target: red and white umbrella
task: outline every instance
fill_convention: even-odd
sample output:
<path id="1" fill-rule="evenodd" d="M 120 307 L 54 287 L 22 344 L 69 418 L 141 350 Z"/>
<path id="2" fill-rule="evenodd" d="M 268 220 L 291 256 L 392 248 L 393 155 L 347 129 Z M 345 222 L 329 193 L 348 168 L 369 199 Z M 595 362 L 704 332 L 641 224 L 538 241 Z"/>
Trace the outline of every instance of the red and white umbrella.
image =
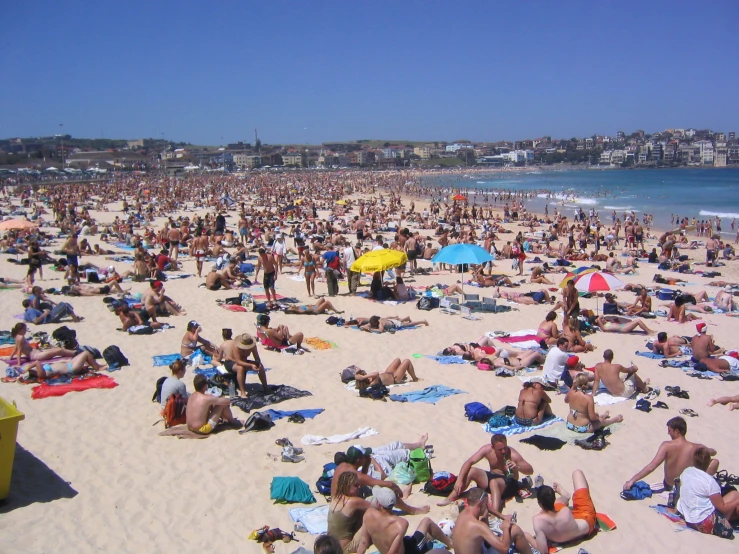
<path id="1" fill-rule="evenodd" d="M 590 273 L 583 273 L 575 278 L 574 283 L 577 290 L 581 292 L 588 292 L 609 291 L 618 289 L 623 287 L 626 284 L 610 273 L 597 271 Z M 596 295 L 596 312 L 599 313 L 599 302 Z"/>

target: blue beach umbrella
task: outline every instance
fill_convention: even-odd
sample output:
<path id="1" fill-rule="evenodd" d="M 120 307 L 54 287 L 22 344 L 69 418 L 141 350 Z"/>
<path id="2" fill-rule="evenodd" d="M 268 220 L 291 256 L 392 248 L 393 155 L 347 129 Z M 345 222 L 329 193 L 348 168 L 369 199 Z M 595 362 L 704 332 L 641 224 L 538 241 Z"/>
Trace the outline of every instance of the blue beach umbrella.
<path id="1" fill-rule="evenodd" d="M 458 266 L 466 264 L 482 264 L 495 259 L 492 255 L 482 247 L 472 244 L 460 243 L 447 246 L 441 249 L 431 260 L 434 263 L 444 263 Z M 462 280 L 462 288 L 464 283 L 464 274 Z"/>

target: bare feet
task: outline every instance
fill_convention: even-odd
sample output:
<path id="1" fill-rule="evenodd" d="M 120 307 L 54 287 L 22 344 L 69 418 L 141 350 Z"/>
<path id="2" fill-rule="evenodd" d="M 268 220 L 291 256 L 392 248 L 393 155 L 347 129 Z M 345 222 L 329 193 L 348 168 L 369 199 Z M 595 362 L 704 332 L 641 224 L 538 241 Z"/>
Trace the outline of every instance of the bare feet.
<path id="1" fill-rule="evenodd" d="M 412 513 L 409 513 L 409 515 L 417 515 L 426 514 L 430 512 L 430 507 L 431 506 L 427 505 L 426 506 L 422 506 L 417 508 L 413 508 Z"/>
<path id="2" fill-rule="evenodd" d="M 613 422 L 615 423 L 619 423 L 623 421 L 623 415 L 619 414 L 619 415 L 613 418 Z"/>
<path id="3" fill-rule="evenodd" d="M 711 399 L 707 404 L 708 407 L 711 407 L 715 405 L 716 404 L 716 400 L 715 399 Z M 731 406 L 730 409 L 732 409 Z"/>

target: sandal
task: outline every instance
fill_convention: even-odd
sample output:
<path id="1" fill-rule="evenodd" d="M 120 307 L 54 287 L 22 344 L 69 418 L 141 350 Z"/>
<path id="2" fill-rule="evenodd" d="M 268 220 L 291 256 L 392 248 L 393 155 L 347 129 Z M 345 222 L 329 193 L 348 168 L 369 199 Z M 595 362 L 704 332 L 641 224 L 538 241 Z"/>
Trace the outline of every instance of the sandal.
<path id="1" fill-rule="evenodd" d="M 661 401 L 657 401 L 654 405 L 655 408 L 669 409 L 669 407 L 666 403 Z"/>
<path id="2" fill-rule="evenodd" d="M 700 415 L 693 410 L 688 408 L 685 408 L 680 410 L 680 414 L 685 415 L 687 415 L 691 417 L 697 417 Z"/>

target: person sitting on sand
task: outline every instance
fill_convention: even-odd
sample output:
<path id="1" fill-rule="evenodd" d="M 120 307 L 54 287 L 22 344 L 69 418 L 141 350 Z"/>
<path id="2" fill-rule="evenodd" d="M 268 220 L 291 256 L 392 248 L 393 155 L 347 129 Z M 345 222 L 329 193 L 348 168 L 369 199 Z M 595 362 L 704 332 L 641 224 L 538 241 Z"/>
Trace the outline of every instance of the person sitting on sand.
<path id="1" fill-rule="evenodd" d="M 559 330 L 557 325 L 555 322 L 558 314 L 554 311 L 550 311 L 545 318 L 545 321 L 540 324 L 537 330 L 537 339 L 541 344 L 542 342 L 548 346 L 551 346 L 556 344 L 559 338 Z"/>
<path id="2" fill-rule="evenodd" d="M 693 363 L 705 362 L 714 359 L 714 356 L 719 355 L 724 353 L 724 349 L 715 345 L 713 338 L 710 334 L 707 334 L 707 324 L 703 321 L 696 324 L 697 334 L 692 337 L 690 345 L 693 351 L 691 359 Z"/>
<path id="3" fill-rule="evenodd" d="M 15 346 L 9 360 L 16 359 L 16 365 L 22 366 L 22 357 L 24 357 L 29 361 L 46 361 L 56 357 L 72 357 L 76 355 L 76 350 L 69 350 L 61 348 L 48 348 L 43 350 L 32 347 L 25 337 L 28 329 L 26 323 L 18 322 L 11 330 L 10 335 L 15 341 Z"/>
<path id="4" fill-rule="evenodd" d="M 125 331 L 134 330 L 139 327 L 147 326 L 153 329 L 162 329 L 165 325 L 164 323 L 151 321 L 148 315 L 145 311 L 131 310 L 127 304 L 124 304 L 116 311 L 122 324 L 121 330 Z"/>
<path id="5" fill-rule="evenodd" d="M 188 399 L 186 414 L 186 423 L 189 430 L 195 433 L 205 435 L 211 434 L 223 418 L 234 427 L 241 426 L 241 422 L 233 417 L 230 407 L 230 399 L 226 397 L 216 397 L 206 394 L 208 386 L 207 378 L 200 374 L 195 376 L 193 382 L 194 392 Z"/>
<path id="6" fill-rule="evenodd" d="M 697 315 L 686 312 L 688 304 L 687 302 L 680 302 L 681 298 L 680 297 L 668 305 L 666 305 L 668 310 L 667 321 L 674 321 L 680 323 L 684 323 L 700 319 Z"/>
<path id="7" fill-rule="evenodd" d="M 575 470 L 572 475 L 572 480 L 575 491 L 571 496 L 559 483 L 554 483 L 552 487 L 545 485 L 538 488 L 537 499 L 541 512 L 533 517 L 533 526 L 535 537 L 530 539 L 531 544 L 544 553 L 549 552 L 549 543 L 565 543 L 581 538 L 586 538 L 593 534 L 596 524 L 596 511 L 589 490 L 589 486 L 584 474 L 581 470 Z M 571 498 L 573 503 L 572 508 L 568 507 Z M 561 495 L 557 499 L 555 493 Z"/>
<path id="8" fill-rule="evenodd" d="M 709 472 L 711 461 L 711 455 L 708 449 L 700 446 L 693 454 L 693 463 L 680 474 L 680 493 L 677 505 L 678 512 L 683 516 L 688 527 L 703 533 L 733 540 L 733 524 L 739 521 L 739 491 L 731 490 L 722 496 L 721 486 Z"/>
<path id="9" fill-rule="evenodd" d="M 25 310 L 23 316 L 25 322 L 37 324 L 58 323 L 65 317 L 69 316 L 73 322 L 81 322 L 84 318 L 76 315 L 72 306 L 64 301 L 57 304 L 51 309 L 46 309 L 42 311 L 34 309 L 30 304 L 30 299 L 24 299 L 21 304 Z"/>
<path id="10" fill-rule="evenodd" d="M 459 498 L 472 482 L 482 489 L 490 492 L 490 513 L 499 518 L 504 519 L 501 511 L 505 501 L 517 495 L 522 486 L 520 482 L 520 475 L 533 475 L 533 467 L 521 455 L 518 451 L 508 446 L 506 436 L 501 434 L 494 434 L 491 438 L 490 444 L 483 446 L 464 463 L 460 470 L 454 489 L 446 499 L 437 504 L 441 506 L 449 504 Z M 488 462 L 489 471 L 473 467 L 479 462 L 484 460 Z"/>
<path id="11" fill-rule="evenodd" d="M 731 397 L 725 397 L 713 398 L 708 402 L 707 406 L 711 407 L 717 404 L 725 405 L 729 404 L 729 411 L 739 410 L 739 395 Z"/>
<path id="12" fill-rule="evenodd" d="M 667 358 L 675 357 L 681 355 L 681 346 L 689 346 L 691 337 L 672 336 L 668 338 L 667 332 L 659 332 L 656 339 L 652 344 L 652 351 L 656 354 L 660 354 Z"/>
<path id="13" fill-rule="evenodd" d="M 411 451 L 420 448 L 425 448 L 428 440 L 428 434 L 423 434 L 418 441 L 406 443 L 399 441 L 394 441 L 388 444 L 372 448 L 361 448 L 370 453 L 371 461 L 367 469 L 367 474 L 378 479 L 385 479 L 389 477 L 393 469 L 400 463 L 409 461 Z"/>
<path id="14" fill-rule="evenodd" d="M 206 276 L 206 280 L 205 285 L 208 290 L 215 291 L 222 289 L 228 290 L 232 288 L 231 287 L 228 280 L 224 275 L 217 271 L 216 266 L 213 266 L 210 271 Z"/>
<path id="15" fill-rule="evenodd" d="M 601 316 L 594 317 L 594 323 L 599 327 L 601 331 L 612 333 L 633 333 L 637 328 L 648 334 L 652 334 L 655 332 L 648 327 L 641 319 L 633 320 L 619 316 Z"/>
<path id="16" fill-rule="evenodd" d="M 679 477 L 684 470 L 692 465 L 694 452 L 700 448 L 705 448 L 703 444 L 692 443 L 686 439 L 687 431 L 687 424 L 684 418 L 677 416 L 667 421 L 667 432 L 671 440 L 661 443 L 653 460 L 640 470 L 622 486 L 625 491 L 632 488 L 636 482 L 643 479 L 655 471 L 660 465 L 664 465 L 664 471 L 663 484 L 664 490 L 669 491 L 673 489 L 675 479 Z M 719 460 L 713 459 L 705 472 L 714 476 L 719 466 Z M 710 456 L 715 456 L 717 452 L 713 449 L 708 449 Z"/>
<path id="17" fill-rule="evenodd" d="M 362 519 L 366 510 L 371 507 L 371 503 L 359 496 L 359 479 L 356 472 L 345 472 L 338 478 L 336 495 L 332 496 L 329 508 L 327 523 L 327 534 L 338 540 L 344 553 L 356 553 L 361 537 Z"/>
<path id="18" fill-rule="evenodd" d="M 407 504 L 402 498 L 402 492 L 398 485 L 388 480 L 382 480 L 376 479 L 368 475 L 367 471 L 371 462 L 371 449 L 367 449 L 352 446 L 347 451 L 343 461 L 339 463 L 332 478 L 331 493 L 332 499 L 336 496 L 338 489 L 338 483 L 342 475 L 347 472 L 354 473 L 358 477 L 360 488 L 366 493 L 368 488 L 380 487 L 393 489 L 397 497 L 396 507 L 406 513 L 412 515 L 429 513 L 431 506 L 425 506 L 418 508 L 413 507 Z"/>
<path id="19" fill-rule="evenodd" d="M 169 297 L 165 295 L 165 289 L 162 281 L 155 281 L 150 284 L 150 288 L 145 291 L 142 295 L 142 301 L 146 310 L 152 321 L 157 322 L 157 316 L 171 315 L 180 316 L 186 315 L 185 311 Z"/>
<path id="20" fill-rule="evenodd" d="M 256 371 L 265 393 L 269 392 L 266 376 L 266 371 L 259 355 L 256 342 L 252 336 L 246 333 L 240 335 L 233 339 L 231 329 L 222 329 L 222 336 L 224 341 L 219 348 L 221 355 L 221 360 L 228 371 L 235 373 L 239 392 L 242 397 L 247 397 L 248 395 L 245 388 L 246 371 Z M 249 360 L 250 355 L 254 360 Z"/>
<path id="21" fill-rule="evenodd" d="M 283 325 L 279 325 L 275 328 L 270 328 L 269 326 L 271 319 L 268 314 L 259 314 L 256 319 L 257 328 L 262 344 L 268 347 L 279 348 L 294 346 L 301 351 L 302 347 L 302 342 L 305 336 L 300 332 L 292 334 L 287 326 Z"/>
<path id="22" fill-rule="evenodd" d="M 518 285 L 513 283 L 507 275 L 501 274 L 491 274 L 487 277 L 484 273 L 484 268 L 482 265 L 473 275 L 473 280 L 481 287 L 489 287 L 493 286 L 497 287 L 504 286 L 513 287 Z"/>
<path id="23" fill-rule="evenodd" d="M 607 411 L 602 416 L 595 412 L 593 395 L 587 394 L 586 389 L 590 388 L 588 377 L 585 373 L 580 373 L 574 377 L 572 386 L 563 400 L 569 404 L 569 413 L 567 417 L 566 426 L 569 429 L 581 433 L 591 433 L 599 429 L 604 428 L 613 423 L 621 422 L 623 418 L 620 414 L 612 419 Z"/>
<path id="24" fill-rule="evenodd" d="M 613 359 L 614 355 L 612 349 L 606 349 L 603 354 L 604 361 L 596 364 L 594 368 L 595 375 L 592 386 L 592 391 L 594 395 L 598 392 L 601 382 L 606 390 L 614 397 L 631 398 L 636 392 L 645 393 L 649 391 L 648 387 L 650 380 L 643 381 L 637 374 L 638 369 L 633 363 L 627 368 L 620 364 L 614 364 Z"/>
<path id="25" fill-rule="evenodd" d="M 639 315 L 643 313 L 647 313 L 651 312 L 652 308 L 652 302 L 651 297 L 648 296 L 646 289 L 642 289 L 641 293 L 639 295 L 634 303 L 628 307 L 626 311 L 626 315 L 631 316 L 635 316 Z"/>
<path id="26" fill-rule="evenodd" d="M 36 361 L 29 371 L 35 370 L 39 380 L 48 379 L 65 375 L 79 375 L 91 371 L 98 372 L 104 370 L 107 366 L 98 364 L 90 352 L 86 350 L 83 350 L 72 359 L 73 360 L 45 363 L 40 361 Z"/>
<path id="27" fill-rule="evenodd" d="M 530 382 L 523 383 L 522 389 L 519 394 L 518 403 L 514 419 L 515 423 L 522 426 L 528 427 L 539 425 L 545 419 L 553 416 L 551 409 L 551 399 L 544 390 L 541 382 Z"/>
<path id="28" fill-rule="evenodd" d="M 412 363 L 409 359 L 402 360 L 395 358 L 383 373 L 374 372 L 369 374 L 360 369 L 355 370 L 355 378 L 358 388 L 365 388 L 372 385 L 381 384 L 386 386 L 394 384 L 399 384 L 405 381 L 406 375 L 410 376 L 412 381 L 416 382 L 419 380 L 415 373 L 414 367 Z"/>
<path id="29" fill-rule="evenodd" d="M 329 312 L 336 314 L 341 314 L 345 312 L 341 311 L 338 311 L 328 299 L 321 298 L 314 304 L 309 305 L 291 304 L 285 309 L 285 313 L 292 314 L 298 314 L 317 315 Z"/>
<path id="30" fill-rule="evenodd" d="M 173 362 L 169 367 L 171 371 L 172 375 L 166 378 L 162 384 L 160 396 L 162 409 L 166 406 L 167 400 L 174 394 L 180 394 L 186 403 L 190 395 L 188 394 L 185 383 L 182 381 L 186 372 L 186 367 L 185 363 L 181 358 Z"/>
<path id="31" fill-rule="evenodd" d="M 554 283 L 544 276 L 544 270 L 538 266 L 533 269 L 530 279 L 531 284 L 542 284 L 551 285 Z"/>
<path id="32" fill-rule="evenodd" d="M 538 550 L 534 550 L 529 543 L 523 531 L 516 525 L 512 525 L 510 518 L 503 519 L 500 528 L 502 535 L 498 536 L 491 531 L 488 523 L 490 498 L 485 490 L 479 487 L 475 487 L 464 493 L 464 505 L 455 523 L 453 538 L 453 546 L 455 554 L 479 554 L 489 552 L 507 553 L 513 543 L 518 553 L 525 554 L 540 554 Z"/>
<path id="33" fill-rule="evenodd" d="M 188 322 L 186 331 L 181 341 L 181 348 L 180 355 L 183 357 L 190 357 L 197 349 L 201 349 L 204 353 L 217 359 L 220 359 L 221 353 L 219 349 L 211 342 L 200 335 L 202 328 L 195 320 Z"/>
<path id="34" fill-rule="evenodd" d="M 590 343 L 585 341 L 582 336 L 580 329 L 580 323 L 578 318 L 569 318 L 567 324 L 563 330 L 563 336 L 567 338 L 569 342 L 568 351 L 577 353 L 590 352 L 596 348 Z"/>
<path id="35" fill-rule="evenodd" d="M 431 547 L 431 542 L 435 540 L 444 544 L 447 548 L 452 549 L 452 542 L 430 518 L 423 518 L 411 536 L 406 535 L 409 525 L 407 520 L 392 513 L 397 501 L 397 495 L 389 488 L 375 487 L 372 492 L 378 507 L 370 506 L 364 513 L 361 531 L 361 540 L 356 554 L 364 554 L 370 546 L 374 545 L 381 554 L 394 554 L 398 552 L 406 552 L 410 554 L 421 554 L 427 552 Z"/>
<path id="36" fill-rule="evenodd" d="M 378 316 L 371 316 L 369 322 L 359 327 L 359 329 L 363 331 L 379 333 L 388 332 L 392 333 L 407 328 L 411 328 L 420 325 L 429 326 L 428 322 L 424 320 L 414 322 L 408 317 L 393 316 L 382 318 Z"/>

